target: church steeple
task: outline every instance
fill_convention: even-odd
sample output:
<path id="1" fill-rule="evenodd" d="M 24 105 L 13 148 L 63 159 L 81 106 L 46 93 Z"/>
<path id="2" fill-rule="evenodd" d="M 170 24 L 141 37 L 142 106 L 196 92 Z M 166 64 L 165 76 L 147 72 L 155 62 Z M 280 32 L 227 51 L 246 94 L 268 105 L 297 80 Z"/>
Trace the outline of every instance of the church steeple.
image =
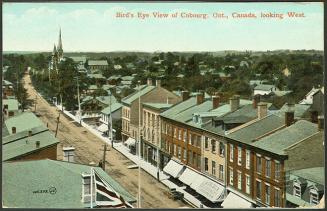
<path id="1" fill-rule="evenodd" d="M 55 43 L 54 46 L 52 54 L 53 56 L 57 54 L 57 51 Z"/>
<path id="2" fill-rule="evenodd" d="M 62 59 L 63 57 L 63 49 L 62 44 L 61 31 L 61 27 L 59 31 L 59 35 L 58 46 L 57 47 L 59 59 Z"/>

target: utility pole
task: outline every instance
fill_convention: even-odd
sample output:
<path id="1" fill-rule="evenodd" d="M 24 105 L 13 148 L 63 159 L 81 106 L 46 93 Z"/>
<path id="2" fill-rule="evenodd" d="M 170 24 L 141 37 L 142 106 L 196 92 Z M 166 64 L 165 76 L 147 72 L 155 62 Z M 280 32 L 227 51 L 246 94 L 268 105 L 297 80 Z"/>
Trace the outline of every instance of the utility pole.
<path id="1" fill-rule="evenodd" d="M 110 91 L 109 97 L 110 95 L 109 102 L 110 105 L 109 106 L 109 111 L 110 115 L 109 120 L 110 127 L 109 129 L 111 141 L 112 148 L 114 148 L 114 147 L 113 143 L 114 145 L 113 138 L 113 133 L 112 128 L 113 130 L 112 124 L 112 120 L 111 105 L 111 97 L 112 93 Z"/>
<path id="2" fill-rule="evenodd" d="M 81 125 L 81 118 L 82 120 L 81 116 L 81 112 L 80 97 L 79 88 L 79 84 L 78 75 L 77 77 L 77 94 L 78 100 L 79 114 L 79 122 Z"/>
<path id="3" fill-rule="evenodd" d="M 104 147 L 103 152 L 102 167 L 102 168 L 105 172 L 106 155 L 106 151 L 109 151 L 109 149 L 107 149 L 107 144 L 106 143 L 102 146 Z"/>
<path id="4" fill-rule="evenodd" d="M 138 168 L 138 208 L 141 208 L 141 166 L 140 168 L 141 162 L 141 105 L 140 94 L 138 98 L 139 113 L 138 130 L 138 140 L 139 138 L 138 145 L 138 150 L 139 156 L 138 154 L 139 159 Z M 140 81 L 138 81 L 138 89 L 140 93 Z"/>
<path id="5" fill-rule="evenodd" d="M 57 118 L 57 123 L 56 128 L 55 137 L 57 137 L 58 128 L 60 116 L 60 112 L 59 111 L 59 116 Z"/>
<path id="6" fill-rule="evenodd" d="M 37 100 L 37 94 L 35 97 L 35 103 L 34 112 L 36 112 Z"/>

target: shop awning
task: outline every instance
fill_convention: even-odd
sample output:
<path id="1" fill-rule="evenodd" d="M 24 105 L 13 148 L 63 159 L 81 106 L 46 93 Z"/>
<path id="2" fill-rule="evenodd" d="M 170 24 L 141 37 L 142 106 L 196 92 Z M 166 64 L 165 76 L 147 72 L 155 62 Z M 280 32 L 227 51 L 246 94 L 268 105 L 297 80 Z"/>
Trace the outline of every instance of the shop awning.
<path id="1" fill-rule="evenodd" d="M 171 159 L 163 169 L 164 172 L 169 174 L 170 175 L 175 178 L 177 178 L 181 175 L 184 170 L 185 169 L 183 165 L 178 163 L 175 161 Z"/>
<path id="2" fill-rule="evenodd" d="M 131 146 L 135 146 L 136 144 L 136 140 L 130 137 L 123 143 L 129 147 Z"/>
<path id="3" fill-rule="evenodd" d="M 199 174 L 192 170 L 188 168 L 185 169 L 185 170 L 179 178 L 180 181 L 189 186 L 191 186 L 191 184 L 195 182 L 200 176 Z"/>
<path id="4" fill-rule="evenodd" d="M 98 131 L 99 129 L 99 131 L 104 133 L 104 132 L 108 131 L 108 125 L 104 124 L 101 124 L 97 129 Z"/>
<path id="5" fill-rule="evenodd" d="M 248 201 L 235 194 L 231 192 L 227 195 L 227 197 L 226 198 L 221 205 L 224 208 L 251 208 L 252 206 L 251 202 Z"/>
<path id="6" fill-rule="evenodd" d="M 204 176 L 202 176 L 202 178 L 195 190 L 196 190 L 196 192 L 200 194 L 209 200 L 214 203 L 218 202 L 222 202 L 224 199 L 224 187 L 217 182 L 214 181 Z"/>

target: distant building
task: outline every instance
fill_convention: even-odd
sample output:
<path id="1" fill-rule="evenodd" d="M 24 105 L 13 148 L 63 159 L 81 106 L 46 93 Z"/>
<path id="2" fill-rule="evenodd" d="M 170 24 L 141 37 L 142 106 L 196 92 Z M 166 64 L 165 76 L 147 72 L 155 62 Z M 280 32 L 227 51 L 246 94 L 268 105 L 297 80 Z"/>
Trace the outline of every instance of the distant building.
<path id="1" fill-rule="evenodd" d="M 291 72 L 288 68 L 287 66 L 286 68 L 282 70 L 282 72 L 285 77 L 289 77 L 291 74 Z"/>
<path id="2" fill-rule="evenodd" d="M 109 67 L 107 60 L 88 60 L 88 67 L 91 71 L 94 70 L 98 69 L 103 70 L 107 70 Z"/>
<path id="3" fill-rule="evenodd" d="M 121 121 L 121 114 L 122 106 L 124 106 L 120 103 L 116 102 L 110 106 L 110 105 L 105 108 L 102 110 L 101 111 L 101 116 L 100 120 L 101 124 L 97 129 L 101 132 L 107 134 L 105 135 L 109 135 L 108 132 L 109 128 L 108 127 L 110 120 L 110 116 L 111 116 L 113 124 L 118 121 Z M 116 131 L 113 125 L 113 131 L 116 132 Z M 114 136 L 115 138 L 115 134 L 114 132 Z"/>
<path id="4" fill-rule="evenodd" d="M 19 109 L 19 102 L 15 99 L 3 99 L 2 101 L 2 105 L 3 117 L 8 118 L 9 118 L 16 115 L 20 112 Z"/>
<path id="5" fill-rule="evenodd" d="M 54 208 L 58 209 L 91 208 L 91 198 L 93 202 L 93 208 L 99 208 L 104 207 L 108 208 L 117 207 L 127 207 L 132 208 L 131 204 L 136 201 L 132 195 L 115 180 L 100 168 L 91 166 L 67 162 L 50 160 L 45 160 L 18 162 L 3 162 L 2 191 L 2 204 L 4 207 L 19 208 L 38 208 L 45 209 Z M 91 169 L 94 169 L 93 181 L 91 182 Z M 93 189 L 93 194 L 91 195 L 91 189 Z M 91 188 L 91 184 L 94 186 Z"/>
<path id="6" fill-rule="evenodd" d="M 42 126 L 44 125 L 42 121 L 38 118 L 36 117 L 34 113 L 30 112 L 24 112 L 5 120 L 4 125 L 7 129 L 9 133 L 9 134 L 13 134 L 18 133 L 24 131 L 28 131 L 36 127 Z"/>
<path id="7" fill-rule="evenodd" d="M 87 59 L 86 56 L 70 56 L 72 57 L 68 57 L 71 58 L 76 64 L 80 65 L 83 65 L 84 66 L 86 62 Z"/>
<path id="8" fill-rule="evenodd" d="M 2 80 L 2 99 L 6 99 L 10 96 L 14 96 L 14 91 L 13 84 L 10 82 L 6 80 Z"/>
<path id="9" fill-rule="evenodd" d="M 280 91 L 279 90 L 275 85 L 263 84 L 259 84 L 261 85 L 257 85 L 254 89 L 254 94 L 252 95 L 268 95 L 276 91 Z"/>
<path id="10" fill-rule="evenodd" d="M 82 116 L 84 118 L 98 118 L 101 116 L 101 112 L 102 110 L 110 105 L 110 103 L 113 104 L 117 102 L 117 100 L 114 96 L 110 95 L 112 96 L 97 96 L 99 97 L 91 96 L 85 96 L 82 100 L 81 104 Z"/>
<path id="11" fill-rule="evenodd" d="M 54 47 L 52 52 L 51 59 L 49 63 L 49 67 L 48 67 L 50 71 L 58 71 L 58 66 L 60 62 L 64 60 L 64 54 L 61 35 L 61 30 L 60 28 L 59 34 L 59 38 L 57 46 L 54 43 Z"/>

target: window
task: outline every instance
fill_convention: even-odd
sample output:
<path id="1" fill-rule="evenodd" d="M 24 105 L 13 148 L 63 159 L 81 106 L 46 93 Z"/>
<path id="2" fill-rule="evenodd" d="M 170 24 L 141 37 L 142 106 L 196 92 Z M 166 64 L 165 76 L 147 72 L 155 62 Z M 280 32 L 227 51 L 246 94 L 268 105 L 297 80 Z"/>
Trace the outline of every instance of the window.
<path id="1" fill-rule="evenodd" d="M 90 180 L 90 176 L 87 176 L 83 177 L 83 188 L 84 192 L 83 190 L 84 195 L 90 195 L 91 193 L 90 186 L 91 188 L 90 182 L 91 178 Z"/>
<path id="2" fill-rule="evenodd" d="M 182 140 L 182 132 L 180 128 L 178 131 L 178 139 L 181 140 Z"/>
<path id="3" fill-rule="evenodd" d="M 240 147 L 238 147 L 238 165 L 241 165 L 242 163 L 242 148 Z"/>
<path id="4" fill-rule="evenodd" d="M 212 175 L 216 175 L 216 162 L 214 161 L 212 161 Z"/>
<path id="5" fill-rule="evenodd" d="M 197 158 L 197 166 L 200 170 L 201 166 L 201 156 L 198 155 Z"/>
<path id="6" fill-rule="evenodd" d="M 256 161 L 257 161 L 256 165 L 257 173 L 260 174 L 261 174 L 262 170 L 262 161 L 261 156 L 257 155 Z"/>
<path id="7" fill-rule="evenodd" d="M 266 167 L 265 165 L 266 173 L 266 177 L 271 177 L 271 161 L 270 160 L 266 160 Z"/>
<path id="8" fill-rule="evenodd" d="M 298 197 L 301 198 L 301 188 L 300 184 L 296 183 L 294 183 L 293 186 L 293 195 Z"/>
<path id="9" fill-rule="evenodd" d="M 256 198 L 259 200 L 261 200 L 261 181 L 258 181 L 257 179 L 256 184 Z"/>
<path id="10" fill-rule="evenodd" d="M 216 140 L 211 140 L 211 150 L 214 154 L 216 151 Z"/>
<path id="11" fill-rule="evenodd" d="M 177 156 L 177 148 L 176 144 L 173 144 L 173 154 Z"/>
<path id="12" fill-rule="evenodd" d="M 238 172 L 238 189 L 241 190 L 242 190 L 242 176 L 241 172 Z"/>
<path id="13" fill-rule="evenodd" d="M 279 180 L 280 178 L 280 163 L 277 161 L 275 161 L 275 180 Z"/>
<path id="14" fill-rule="evenodd" d="M 191 137 L 192 137 L 190 133 L 189 132 L 188 139 L 188 144 L 191 145 Z"/>
<path id="15" fill-rule="evenodd" d="M 197 157 L 197 155 L 194 151 L 193 153 L 193 160 L 192 164 L 195 165 L 196 165 Z"/>
<path id="16" fill-rule="evenodd" d="M 208 169 L 208 158 L 205 158 L 205 170 L 207 173 Z"/>
<path id="17" fill-rule="evenodd" d="M 174 132 L 173 137 L 176 138 L 177 136 L 177 128 L 174 128 Z"/>
<path id="18" fill-rule="evenodd" d="M 311 189 L 310 192 L 310 203 L 316 205 L 319 203 L 318 193 L 315 189 Z"/>
<path id="19" fill-rule="evenodd" d="M 274 207 L 280 207 L 280 190 L 275 188 L 274 193 Z"/>
<path id="20" fill-rule="evenodd" d="M 248 175 L 246 175 L 246 193 L 249 194 L 250 194 L 250 176 Z"/>
<path id="21" fill-rule="evenodd" d="M 201 136 L 197 136 L 197 144 L 195 144 L 199 147 L 201 147 Z"/>
<path id="22" fill-rule="evenodd" d="M 193 145 L 195 145 L 194 141 L 195 143 L 195 135 L 193 133 L 191 136 L 191 145 L 195 146 Z"/>
<path id="23" fill-rule="evenodd" d="M 188 151 L 188 164 L 192 164 L 193 162 L 192 151 Z"/>
<path id="24" fill-rule="evenodd" d="M 186 130 L 184 130 L 183 139 L 184 142 L 186 142 L 187 138 L 187 134 Z"/>
<path id="25" fill-rule="evenodd" d="M 182 147 L 178 146 L 178 158 L 181 159 L 181 148 Z"/>
<path id="26" fill-rule="evenodd" d="M 265 187 L 265 202 L 268 206 L 270 203 L 270 186 L 266 184 Z"/>
<path id="27" fill-rule="evenodd" d="M 187 152 L 185 148 L 183 151 L 183 159 L 186 160 L 187 158 Z"/>
<path id="28" fill-rule="evenodd" d="M 223 165 L 219 165 L 219 179 L 224 180 L 224 166 Z"/>
<path id="29" fill-rule="evenodd" d="M 234 153 L 234 147 L 231 143 L 230 146 L 230 162 L 233 162 L 234 155 L 233 157 Z"/>
<path id="30" fill-rule="evenodd" d="M 225 155 L 225 148 L 224 143 L 220 142 L 219 145 L 219 155 L 222 157 L 226 156 Z"/>
<path id="31" fill-rule="evenodd" d="M 205 137 L 205 144 L 204 142 L 205 146 L 205 149 L 208 150 L 209 146 L 208 145 L 208 141 L 209 143 L 208 137 Z"/>
<path id="32" fill-rule="evenodd" d="M 246 169 L 250 169 L 250 150 L 246 150 Z"/>
<path id="33" fill-rule="evenodd" d="M 233 185 L 233 170 L 234 169 L 230 168 L 230 174 L 229 181 L 230 185 Z"/>

